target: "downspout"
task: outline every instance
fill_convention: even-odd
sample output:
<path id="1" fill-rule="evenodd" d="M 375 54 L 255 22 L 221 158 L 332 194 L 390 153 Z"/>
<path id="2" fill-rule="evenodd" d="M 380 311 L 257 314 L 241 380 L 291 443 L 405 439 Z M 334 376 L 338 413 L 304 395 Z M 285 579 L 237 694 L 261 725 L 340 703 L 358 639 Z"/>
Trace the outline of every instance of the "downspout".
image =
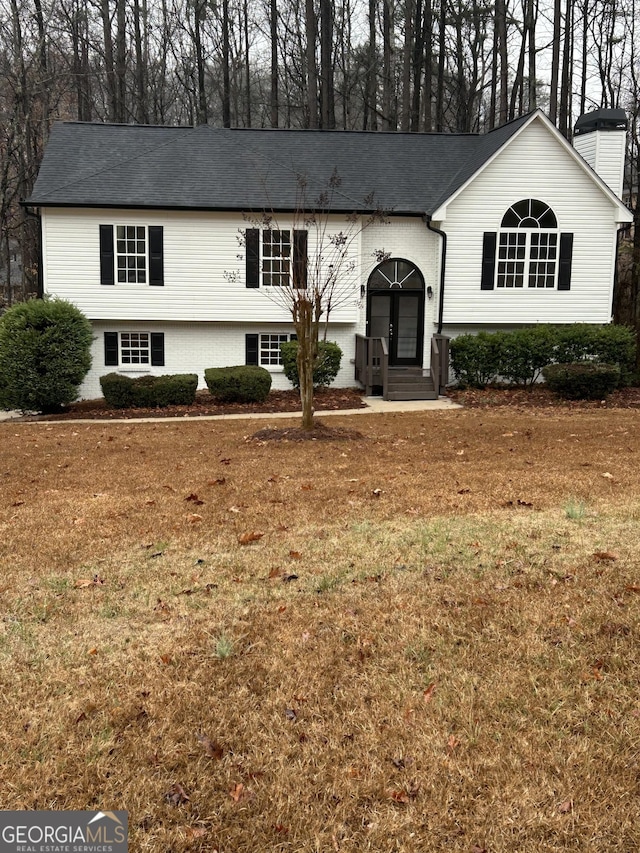
<path id="1" fill-rule="evenodd" d="M 616 230 L 616 237 L 615 258 L 613 284 L 611 318 L 611 322 L 616 323 L 614 308 L 615 309 L 618 294 L 619 284 L 619 277 L 620 245 L 624 229 L 622 226 Z"/>
<path id="2" fill-rule="evenodd" d="M 438 321 L 437 334 L 442 334 L 444 301 L 446 263 L 447 247 L 447 234 L 443 231 L 432 224 L 431 215 L 425 214 L 425 222 L 428 229 L 442 238 L 442 246 L 439 293 L 438 316 Z"/>
<path id="3" fill-rule="evenodd" d="M 41 214 L 30 211 L 26 204 L 20 203 L 23 204 L 26 215 L 31 218 L 36 220 L 38 224 L 38 253 L 37 288 L 37 298 L 42 299 L 44 298 L 43 270 L 43 250 L 42 227 L 42 221 Z"/>

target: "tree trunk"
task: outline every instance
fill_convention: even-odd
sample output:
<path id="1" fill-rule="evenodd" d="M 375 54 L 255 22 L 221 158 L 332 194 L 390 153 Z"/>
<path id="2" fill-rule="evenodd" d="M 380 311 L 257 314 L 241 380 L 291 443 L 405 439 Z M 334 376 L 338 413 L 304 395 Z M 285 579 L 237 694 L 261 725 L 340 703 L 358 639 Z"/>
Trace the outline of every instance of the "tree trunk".
<path id="1" fill-rule="evenodd" d="M 317 354 L 318 334 L 318 323 L 314 321 L 314 307 L 310 299 L 306 297 L 296 299 L 293 309 L 293 319 L 298 341 L 297 358 L 298 373 L 300 384 L 300 394 L 302 413 L 302 421 L 301 426 L 303 430 L 312 430 L 314 425 L 314 403 L 313 370 Z"/>
<path id="2" fill-rule="evenodd" d="M 549 118 L 555 124 L 557 123 L 558 111 L 558 86 L 560 66 L 560 42 L 561 20 L 561 0 L 554 0 L 553 36 L 552 41 L 552 59 L 549 106 Z"/>
<path id="3" fill-rule="evenodd" d="M 271 59 L 270 82 L 270 126 L 277 129 L 279 122 L 278 81 L 278 23 L 277 0 L 270 0 L 270 43 Z"/>
<path id="4" fill-rule="evenodd" d="M 223 84 L 222 103 L 222 119 L 223 127 L 227 128 L 231 128 L 231 102 L 230 79 L 230 29 L 229 6 L 228 0 L 222 0 L 222 35 L 223 39 L 222 48 Z"/>
<path id="5" fill-rule="evenodd" d="M 307 95 L 308 127 L 312 129 L 318 128 L 318 79 L 316 59 L 317 23 L 314 4 L 314 0 L 305 0 L 306 57 L 307 85 Z"/>

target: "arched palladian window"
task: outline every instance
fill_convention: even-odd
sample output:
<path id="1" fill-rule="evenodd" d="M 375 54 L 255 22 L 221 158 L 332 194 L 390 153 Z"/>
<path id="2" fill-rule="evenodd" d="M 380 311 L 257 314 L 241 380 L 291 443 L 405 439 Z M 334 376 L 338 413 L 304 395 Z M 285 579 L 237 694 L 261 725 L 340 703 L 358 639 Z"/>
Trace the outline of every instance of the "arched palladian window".
<path id="1" fill-rule="evenodd" d="M 559 234 L 555 213 L 545 202 L 535 199 L 524 199 L 512 205 L 503 216 L 499 233 L 484 233 L 482 289 L 549 289 L 570 290 L 570 283 L 573 234 Z"/>

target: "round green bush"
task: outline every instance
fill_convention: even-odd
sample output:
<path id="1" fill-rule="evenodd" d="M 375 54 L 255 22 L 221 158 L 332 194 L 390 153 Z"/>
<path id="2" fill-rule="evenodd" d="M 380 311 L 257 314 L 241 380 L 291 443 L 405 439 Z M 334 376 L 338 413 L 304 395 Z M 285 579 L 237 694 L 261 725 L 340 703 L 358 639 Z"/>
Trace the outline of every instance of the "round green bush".
<path id="1" fill-rule="evenodd" d="M 617 387 L 620 379 L 620 367 L 616 365 L 597 362 L 582 361 L 580 362 L 547 365 L 542 372 L 545 380 L 549 388 L 564 398 L 569 399 L 603 399 Z"/>
<path id="2" fill-rule="evenodd" d="M 313 382 L 314 388 L 329 386 L 335 379 L 339 371 L 343 352 L 336 342 L 318 341 L 318 354 L 313 372 Z M 283 373 L 296 389 L 300 386 L 297 363 L 298 343 L 296 339 L 279 345 L 282 356 Z"/>
<path id="3" fill-rule="evenodd" d="M 18 304 L 7 310 L 0 319 L 0 408 L 25 411 L 56 412 L 76 399 L 79 387 L 91 365 L 92 328 L 86 317 L 72 303 L 59 299 L 37 299 Z"/>
<path id="4" fill-rule="evenodd" d="M 272 380 L 271 375 L 265 368 L 253 365 L 242 365 L 223 368 L 211 368 L 204 370 L 205 381 L 212 396 L 219 402 L 237 402 L 242 403 L 263 402 L 269 394 Z"/>

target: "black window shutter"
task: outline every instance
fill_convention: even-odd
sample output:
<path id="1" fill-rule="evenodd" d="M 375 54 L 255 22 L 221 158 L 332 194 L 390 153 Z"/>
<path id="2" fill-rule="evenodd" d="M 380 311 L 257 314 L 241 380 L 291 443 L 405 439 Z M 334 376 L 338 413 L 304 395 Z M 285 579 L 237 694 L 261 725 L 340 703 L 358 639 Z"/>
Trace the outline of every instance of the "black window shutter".
<path id="1" fill-rule="evenodd" d="M 118 337 L 118 332 L 104 332 L 104 362 L 105 366 L 118 366 L 119 362 Z"/>
<path id="2" fill-rule="evenodd" d="M 163 241 L 163 226 L 149 226 L 148 230 L 149 248 L 149 284 L 155 286 L 164 286 Z"/>
<path id="3" fill-rule="evenodd" d="M 483 238 L 483 246 L 481 284 L 481 290 L 494 290 L 496 248 L 497 244 L 497 234 L 494 232 L 485 232 Z"/>
<path id="4" fill-rule="evenodd" d="M 112 225 L 99 225 L 100 254 L 100 281 L 101 285 L 114 285 L 115 281 L 114 272 L 114 234 Z"/>
<path id="5" fill-rule="evenodd" d="M 297 288 L 305 289 L 307 285 L 308 247 L 308 234 L 306 230 L 294 230 L 293 259 L 293 286 Z"/>
<path id="6" fill-rule="evenodd" d="M 259 363 L 258 353 L 259 343 L 259 334 L 245 334 L 245 364 L 250 365 L 258 365 Z"/>
<path id="7" fill-rule="evenodd" d="M 164 343 L 164 333 L 150 333 L 151 366 L 164 366 L 165 362 Z"/>
<path id="8" fill-rule="evenodd" d="M 558 290 L 570 290 L 571 284 L 572 255 L 573 241 L 573 233 L 560 233 L 559 261 L 558 280 Z"/>
<path id="9" fill-rule="evenodd" d="M 260 260 L 260 234 L 259 229 L 250 228 L 246 230 L 245 239 L 246 261 L 246 288 L 259 288 Z"/>

